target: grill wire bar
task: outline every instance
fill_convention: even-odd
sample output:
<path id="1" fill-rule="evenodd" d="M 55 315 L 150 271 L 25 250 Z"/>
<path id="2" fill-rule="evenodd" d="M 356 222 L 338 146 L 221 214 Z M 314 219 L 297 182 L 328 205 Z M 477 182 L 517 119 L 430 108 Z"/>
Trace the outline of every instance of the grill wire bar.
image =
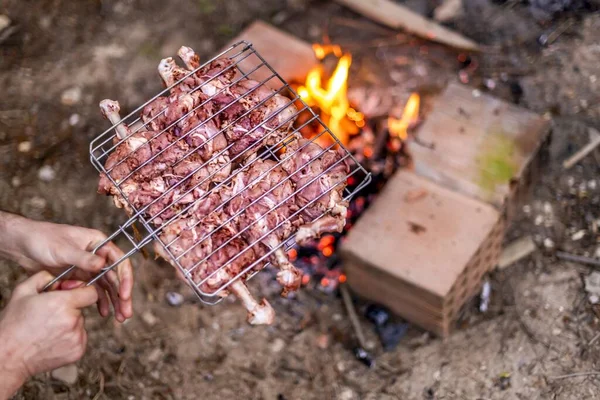
<path id="1" fill-rule="evenodd" d="M 350 201 L 354 194 L 370 183 L 371 176 L 321 120 L 318 116 L 248 42 L 242 40 L 187 74 L 139 107 L 90 142 L 90 161 L 101 174 L 105 174 L 117 190 L 129 211 L 129 219 L 104 241 L 95 248 L 93 252 L 120 235 L 125 235 L 133 248 L 113 264 L 106 267 L 87 284 L 92 285 L 105 274 L 152 242 L 157 243 L 170 258 L 169 262 L 180 271 L 201 301 L 207 304 L 216 304 L 224 298 L 220 294 L 234 281 L 241 278 L 248 280 L 263 268 L 269 265 L 269 257 L 282 248 L 286 251 L 295 245 L 295 233 L 267 251 L 221 285 L 208 291 L 202 288 L 208 281 L 250 249 L 260 246 L 261 241 L 337 188 L 356 174 L 360 175 L 359 183 L 351 189 L 344 185 L 344 201 Z M 175 166 L 183 162 L 233 125 L 264 105 L 275 96 L 288 94 L 290 100 L 242 135 L 251 135 L 260 128 L 269 131 L 261 140 L 257 140 L 241 152 L 181 193 L 174 194 L 177 189 L 186 188 L 194 175 L 227 152 L 236 142 L 230 143 L 166 190 L 157 198 L 138 209 L 130 202 L 121 185 L 170 148 L 225 112 L 241 99 L 246 99 L 271 81 L 276 80 L 278 88 L 228 124 L 220 129 L 199 146 L 190 146 L 190 150 L 170 167 Z M 217 96 L 225 92 L 244 79 L 254 79 L 252 74 L 264 67 L 271 71 L 267 78 L 255 80 L 259 83 L 197 124 L 117 181 L 111 176 L 111 172 L 135 153 L 137 148 L 108 168 L 104 167 L 107 159 L 120 146 L 139 132 L 151 130 L 147 126 L 166 112 L 168 106 L 143 123 L 140 111 L 160 97 L 166 95 L 187 79 L 216 60 L 225 57 L 231 59 L 234 63 L 187 92 L 192 94 L 234 67 L 238 73 L 228 86 L 223 87 L 148 139 L 148 144 L 209 103 Z M 220 212 L 229 201 L 240 195 L 267 176 L 271 172 L 315 141 L 326 137 L 330 144 L 294 171 L 288 171 L 287 176 L 240 210 L 197 240 L 181 254 L 175 255 L 172 250 L 174 243 L 181 238 L 181 232 L 173 239 L 165 241 L 161 236 L 166 227 L 206 200 L 221 188 L 232 183 L 237 176 L 248 171 L 256 160 L 275 160 L 273 165 L 249 182 L 232 197 L 214 207 L 208 214 Z M 274 213 L 298 194 L 332 170 L 341 163 L 345 163 L 350 166 L 345 177 L 337 181 L 258 238 L 247 244 L 244 249 L 199 281 L 194 281 L 192 272 L 218 252 L 262 220 Z M 288 195 L 201 259 L 195 260 L 191 267 L 185 268 L 180 261 L 204 241 L 241 215 L 250 207 L 289 181 L 304 168 L 337 148 L 341 150 L 341 156 L 332 164 Z M 299 137 L 299 131 L 309 124 L 318 124 L 321 128 L 319 133 L 293 151 L 288 153 L 286 146 Z M 210 183 L 214 184 L 210 189 L 177 212 L 170 218 L 160 218 L 164 212 L 179 205 L 179 201 L 195 190 Z M 274 144 L 265 147 L 265 139 L 294 122 L 300 113 L 311 113 L 310 117 L 300 125 L 290 130 Z M 280 122 L 273 128 L 267 127 L 265 123 L 272 121 L 293 104 L 298 106 L 293 115 Z M 138 222 L 148 231 L 145 236 L 136 241 L 126 230 Z M 149 208 L 172 195 L 170 201 L 156 215 L 149 215 Z M 232 170 L 223 181 L 212 183 L 211 178 L 228 166 Z M 240 63 L 253 57 L 259 63 L 247 72 L 242 71 Z M 130 133 L 124 137 L 117 136 L 117 127 L 122 124 L 130 128 Z M 234 171 L 233 165 L 251 152 L 255 156 L 248 162 L 241 163 Z M 72 266 L 49 283 L 47 287 L 66 276 L 73 270 Z M 193 229 L 202 223 L 204 219 L 199 219 L 188 229 Z M 316 221 L 327 215 L 327 210 L 312 222 Z"/>

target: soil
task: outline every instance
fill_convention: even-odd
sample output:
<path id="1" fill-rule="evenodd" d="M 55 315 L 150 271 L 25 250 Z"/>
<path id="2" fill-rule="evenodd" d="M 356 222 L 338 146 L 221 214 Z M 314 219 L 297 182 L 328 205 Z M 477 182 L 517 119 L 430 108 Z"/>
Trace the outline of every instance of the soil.
<path id="1" fill-rule="evenodd" d="M 169 267 L 137 254 L 134 258 L 136 272 L 135 317 L 121 326 L 89 309 L 86 325 L 90 336 L 88 353 L 78 364 L 78 382 L 69 386 L 45 373 L 30 380 L 15 397 L 19 399 L 347 399 L 592 399 L 599 391 L 600 379 L 596 371 L 600 357 L 600 343 L 597 339 L 599 309 L 589 304 L 582 282 L 590 268 L 558 261 L 552 254 L 556 248 L 593 256 L 596 252 L 596 231 L 590 227 L 597 215 L 598 164 L 593 154 L 565 173 L 560 162 L 589 140 L 589 129 L 599 125 L 600 18 L 599 14 L 560 15 L 544 23 L 534 19 L 526 3 L 465 0 L 463 14 L 450 25 L 486 46 L 483 53 L 466 59 L 456 51 L 399 34 L 374 24 L 333 3 L 324 1 L 290 0 L 235 1 L 177 0 L 166 3 L 146 0 L 40 1 L 7 0 L 0 4 L 0 13 L 8 16 L 16 28 L 10 36 L 0 36 L 0 209 L 39 219 L 93 227 L 111 233 L 124 218 L 107 199 L 96 194 L 97 174 L 89 162 L 89 141 L 108 127 L 96 107 L 102 98 L 118 98 L 127 113 L 162 88 L 155 69 L 160 58 L 173 55 L 182 43 L 193 47 L 206 59 L 254 19 L 264 19 L 308 41 L 321 41 L 324 34 L 354 52 L 351 87 L 366 86 L 403 104 L 410 91 L 419 90 L 426 104 L 450 79 L 457 79 L 461 69 L 472 86 L 553 118 L 553 140 L 546 171 L 534 185 L 534 199 L 510 230 L 509 239 L 531 233 L 542 250 L 515 265 L 492 275 L 492 303 L 487 313 L 478 312 L 475 301 L 466 308 L 458 330 L 444 341 L 413 327 L 393 351 L 384 352 L 372 325 L 361 319 L 376 364 L 372 369 L 357 361 L 351 350 L 354 340 L 351 326 L 338 296 L 305 289 L 294 299 L 281 299 L 271 273 L 261 273 L 250 282 L 251 290 L 266 296 L 276 309 L 277 321 L 272 327 L 248 327 L 243 309 L 229 299 L 214 307 L 200 305 Z M 0 301 L 5 304 L 15 283 L 24 275 L 15 267 L 0 261 Z M 174 308 L 164 299 L 168 290 L 185 294 L 185 304 Z M 434 1 L 409 1 L 407 6 L 429 15 Z M 42 167 L 51 168 L 55 176 L 50 180 L 39 178 Z M 542 47 L 537 38 L 549 33 L 553 43 Z M 575 231 L 585 230 L 585 240 L 573 240 Z"/>

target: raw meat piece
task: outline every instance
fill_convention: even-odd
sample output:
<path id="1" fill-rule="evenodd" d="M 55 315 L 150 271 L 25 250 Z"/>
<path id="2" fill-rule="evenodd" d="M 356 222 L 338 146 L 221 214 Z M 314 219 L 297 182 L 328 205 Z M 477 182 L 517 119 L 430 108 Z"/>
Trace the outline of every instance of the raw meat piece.
<path id="1" fill-rule="evenodd" d="M 163 258 L 175 266 L 170 255 L 166 252 L 165 247 L 169 249 L 170 253 L 178 260 L 180 265 L 187 271 L 190 278 L 205 293 L 213 293 L 254 263 L 257 259 L 253 248 L 248 246 L 241 237 L 234 237 L 237 232 L 230 224 L 223 224 L 226 216 L 222 213 L 217 212 L 198 220 L 194 216 L 176 221 L 166 226 L 160 235 L 161 243 L 155 243 L 155 251 Z M 226 296 L 228 291 L 234 293 L 242 302 L 248 313 L 248 322 L 252 324 L 272 324 L 274 317 L 274 312 L 267 300 L 263 298 L 260 303 L 256 301 L 242 281 L 243 275 L 229 285 L 226 290 L 220 292 L 220 296 Z M 253 269 L 259 269 L 263 267 L 264 263 L 258 263 Z"/>
<path id="2" fill-rule="evenodd" d="M 345 160 L 341 161 L 343 152 L 330 149 L 326 151 L 318 144 L 305 139 L 300 139 L 287 146 L 282 166 L 287 172 L 297 188 L 296 199 L 297 206 L 302 210 L 300 214 L 303 225 L 298 230 L 296 237 L 296 243 L 303 244 L 311 239 L 318 238 L 322 233 L 335 231 L 341 232 L 346 222 L 347 203 L 343 198 L 343 191 L 346 186 L 346 178 L 349 171 L 348 165 Z"/>
<path id="3" fill-rule="evenodd" d="M 271 146 L 277 144 L 289 135 L 289 130 L 293 123 L 295 114 L 297 110 L 290 99 L 255 81 L 247 78 L 232 80 L 235 75 L 235 69 L 225 75 L 216 75 L 221 71 L 231 66 L 232 60 L 224 59 L 222 63 L 219 59 L 194 74 L 203 92 L 210 96 L 215 105 L 219 110 L 216 114 L 224 131 L 228 141 L 232 145 L 229 151 L 232 158 L 243 154 L 242 158 L 252 158 L 261 146 L 255 145 L 259 141 L 262 145 Z M 199 67 L 199 58 L 191 48 L 183 47 L 177 53 L 191 71 Z M 210 81 L 213 76 L 218 76 Z"/>
<path id="4" fill-rule="evenodd" d="M 230 200 L 226 210 L 231 217 L 236 215 L 235 220 L 246 241 L 250 243 L 260 242 L 270 250 L 275 250 L 270 257 L 274 265 L 280 269 L 277 275 L 278 282 L 283 286 L 282 296 L 286 296 L 288 292 L 297 290 L 301 282 L 301 274 L 288 259 L 284 248 L 280 245 L 295 231 L 290 218 L 297 208 L 294 202 L 294 188 L 285 171 L 273 161 L 256 159 L 247 170 L 239 172 L 235 176 Z"/>
<path id="5" fill-rule="evenodd" d="M 214 110 L 206 95 L 193 86 L 189 86 L 186 82 L 191 81 L 190 85 L 194 85 L 193 79 L 189 78 L 187 80 L 179 84 L 172 89 L 175 93 L 168 97 L 160 97 L 143 109 L 142 114 L 142 119 L 151 126 L 161 130 L 169 128 L 176 137 L 184 139 L 193 151 L 197 151 L 207 164 L 207 169 L 212 174 L 211 181 L 221 182 L 229 175 L 231 168 L 227 147 L 228 143 L 216 124 L 213 116 Z M 159 69 L 161 75 L 166 85 L 170 86 L 177 81 L 174 71 L 178 69 L 172 58 L 162 59 Z"/>
<path id="6" fill-rule="evenodd" d="M 160 225 L 165 219 L 173 217 L 186 206 L 207 192 L 210 181 L 206 180 L 208 173 L 201 158 L 195 153 L 183 160 L 188 146 L 182 142 L 175 142 L 171 134 L 146 131 L 132 133 L 125 124 L 118 124 L 116 128 L 118 135 L 115 139 L 115 148 L 106 161 L 105 168 L 111 177 L 117 184 L 118 189 L 105 174 L 100 174 L 99 193 L 112 195 L 116 206 L 125 209 L 131 215 L 134 211 L 129 207 L 128 202 L 137 210 L 147 207 L 146 214 L 154 225 Z M 120 121 L 118 101 L 104 100 L 99 104 L 105 117 L 115 125 Z M 123 191 L 124 198 L 119 190 Z"/>

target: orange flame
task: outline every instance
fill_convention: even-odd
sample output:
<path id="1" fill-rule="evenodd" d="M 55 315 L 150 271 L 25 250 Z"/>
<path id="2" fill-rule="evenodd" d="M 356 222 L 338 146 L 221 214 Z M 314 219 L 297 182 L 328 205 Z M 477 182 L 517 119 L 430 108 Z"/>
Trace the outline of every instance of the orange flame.
<path id="1" fill-rule="evenodd" d="M 395 118 L 390 116 L 388 119 L 388 126 L 390 133 L 397 136 L 402 140 L 406 140 L 408 133 L 408 129 L 418 121 L 420 102 L 419 94 L 413 93 L 409 98 L 400 119 Z"/>
<path id="2" fill-rule="evenodd" d="M 327 55 L 332 53 L 338 58 L 342 56 L 341 46 L 337 45 L 326 44 L 322 45 L 314 43 L 312 47 L 316 57 L 320 60 L 324 59 Z"/>
<path id="3" fill-rule="evenodd" d="M 350 54 L 342 54 L 341 48 L 337 45 L 324 45 L 314 44 L 313 49 L 317 58 L 321 60 L 328 54 L 332 53 L 339 58 L 337 65 L 331 76 L 325 85 L 322 83 L 323 70 L 322 66 L 315 66 L 308 74 L 304 86 L 298 87 L 298 93 L 303 100 L 311 105 L 317 105 L 326 118 L 326 122 L 333 133 L 343 143 L 348 143 L 348 132 L 343 125 L 345 119 L 352 121 L 359 127 L 365 126 L 364 115 L 350 107 L 347 95 L 347 84 L 350 66 L 352 62 L 352 58 Z"/>

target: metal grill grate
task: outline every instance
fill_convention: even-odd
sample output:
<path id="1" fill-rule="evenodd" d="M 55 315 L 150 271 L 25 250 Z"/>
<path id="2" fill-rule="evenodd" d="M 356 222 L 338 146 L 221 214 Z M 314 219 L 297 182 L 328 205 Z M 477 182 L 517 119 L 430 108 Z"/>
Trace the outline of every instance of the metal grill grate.
<path id="1" fill-rule="evenodd" d="M 121 203 L 128 212 L 130 218 L 93 251 L 121 235 L 125 235 L 133 247 L 124 257 L 106 268 L 87 284 L 93 283 L 125 259 L 152 242 L 159 244 L 171 263 L 178 269 L 202 301 L 214 305 L 223 298 L 219 294 L 238 278 L 248 279 L 269 263 L 269 257 L 281 248 L 286 251 L 295 244 L 295 232 L 276 247 L 271 247 L 238 273 L 216 287 L 206 284 L 222 270 L 250 249 L 260 245 L 261 240 L 301 214 L 306 209 L 341 185 L 344 185 L 343 198 L 347 201 L 370 181 L 370 175 L 306 104 L 255 50 L 250 43 L 242 41 L 191 71 L 115 124 L 92 141 L 90 145 L 90 161 L 99 172 L 106 175 L 118 193 Z M 171 185 L 159 196 L 141 206 L 134 204 L 125 192 L 124 184 L 143 168 L 158 160 L 160 156 L 201 127 L 228 110 L 236 102 L 246 99 L 265 85 L 278 88 L 237 117 L 228 126 L 222 127 L 201 145 L 193 147 L 170 167 L 182 163 L 233 124 L 250 115 L 278 95 L 285 95 L 289 102 L 281 106 L 247 131 L 244 135 L 252 135 L 258 128 L 267 131 L 263 139 L 256 141 L 215 170 L 214 163 L 229 151 L 235 143 L 228 143 L 226 147 L 212 154 L 210 158 Z M 265 69 L 270 73 L 266 78 L 258 80 L 258 84 L 173 141 L 134 168 L 118 180 L 113 179 L 114 170 L 128 161 L 137 148 L 107 168 L 107 158 L 135 134 L 150 131 L 148 125 L 166 112 L 166 108 L 144 122 L 140 114 L 144 108 L 162 96 L 166 96 L 198 71 L 207 68 L 212 62 L 225 57 L 233 62 L 217 75 L 188 90 L 189 94 L 198 91 L 221 75 L 236 70 L 229 86 L 222 87 L 163 129 L 155 132 L 147 140 L 148 145 L 184 120 L 238 83 L 258 75 L 264 76 Z M 303 150 L 315 141 L 330 143 L 322 151 L 275 185 L 201 237 L 195 237 L 193 246 L 177 253 L 173 251 L 174 243 L 181 238 L 181 232 L 169 241 L 162 236 L 166 227 L 192 212 L 212 195 L 231 185 L 239 174 L 246 173 L 259 160 L 271 160 L 270 166 L 230 198 L 217 204 L 209 213 L 218 213 L 231 200 L 266 177 L 271 171 L 282 166 L 284 160 Z M 339 154 L 336 161 L 311 179 L 305 182 L 259 218 L 238 231 L 224 242 L 187 268 L 182 265 L 182 258 L 189 256 L 192 249 L 210 239 L 212 235 L 242 215 L 248 208 L 291 179 L 304 168 L 332 150 Z M 346 175 L 309 202 L 295 211 L 222 265 L 199 280 L 193 280 L 193 272 L 234 240 L 243 238 L 244 233 L 294 198 L 299 193 L 331 171 L 342 162 L 349 165 Z M 320 126 L 320 133 L 289 152 L 286 147 L 300 137 L 299 130 L 309 124 Z M 189 204 L 181 205 L 179 201 L 199 188 L 206 188 L 209 184 L 209 189 Z M 145 228 L 145 234 L 136 241 L 127 231 L 136 222 Z M 272 122 L 294 104 L 295 112 L 273 127 Z M 299 126 L 288 128 L 303 111 L 312 114 Z M 191 183 L 196 173 L 204 169 L 208 170 L 213 167 L 209 175 Z M 149 208 L 166 200 L 171 199 L 158 213 L 150 213 Z M 227 168 L 232 168 L 224 179 L 215 180 L 217 174 Z M 200 218 L 186 227 L 193 230 L 204 222 Z M 356 183 L 351 190 L 345 185 L 350 176 Z M 241 61 L 252 66 L 247 72 L 240 67 Z M 163 218 L 174 207 L 179 207 L 176 213 Z M 71 271 L 72 267 L 55 279 L 60 280 Z M 129 127 L 130 131 L 124 136 L 121 126 Z M 266 145 L 264 140 L 272 135 L 273 140 Z M 316 220 L 324 217 L 328 211 L 324 211 Z"/>

